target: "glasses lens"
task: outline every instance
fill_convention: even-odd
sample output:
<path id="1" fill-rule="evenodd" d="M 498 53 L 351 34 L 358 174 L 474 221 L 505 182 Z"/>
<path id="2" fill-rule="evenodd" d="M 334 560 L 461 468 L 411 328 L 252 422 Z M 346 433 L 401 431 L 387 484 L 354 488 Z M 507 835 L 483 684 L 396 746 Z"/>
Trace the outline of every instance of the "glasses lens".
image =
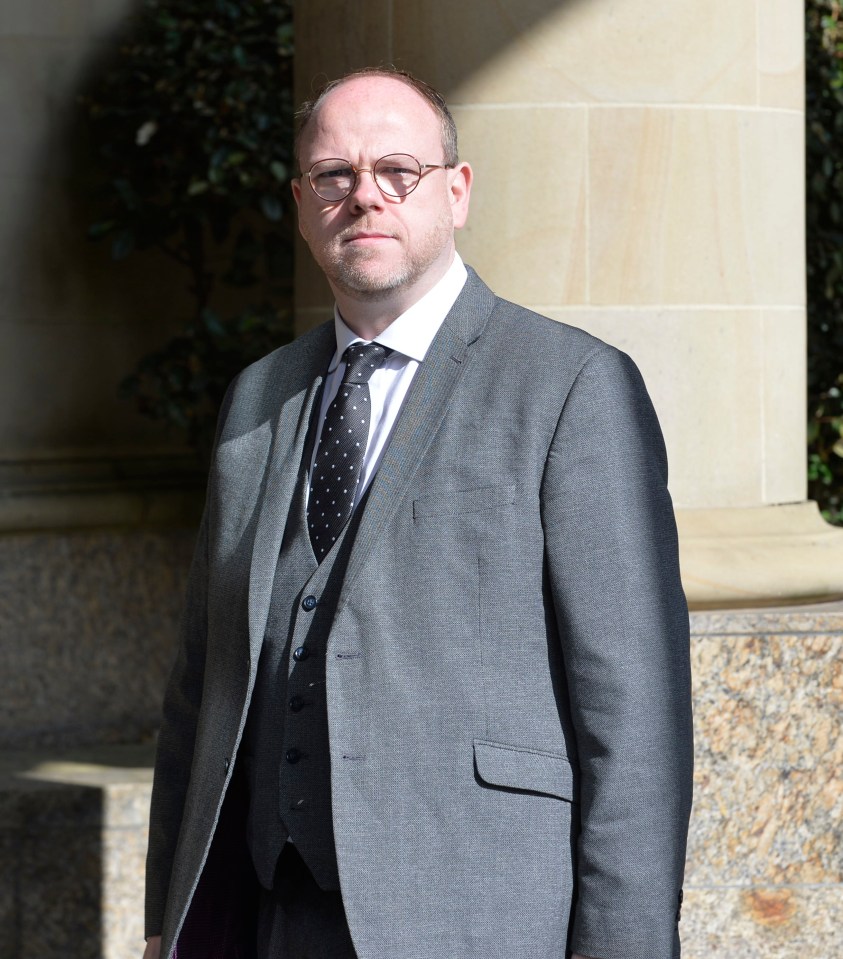
<path id="1" fill-rule="evenodd" d="M 355 180 L 355 173 L 348 161 L 334 158 L 330 158 L 316 163 L 311 167 L 309 174 L 310 183 L 315 193 L 320 197 L 329 201 L 337 201 L 347 196 L 353 188 Z"/>
<path id="2" fill-rule="evenodd" d="M 394 154 L 379 159 L 374 166 L 373 174 L 378 186 L 384 193 L 397 197 L 403 197 L 413 191 L 419 182 L 421 171 L 418 161 L 410 155 Z"/>

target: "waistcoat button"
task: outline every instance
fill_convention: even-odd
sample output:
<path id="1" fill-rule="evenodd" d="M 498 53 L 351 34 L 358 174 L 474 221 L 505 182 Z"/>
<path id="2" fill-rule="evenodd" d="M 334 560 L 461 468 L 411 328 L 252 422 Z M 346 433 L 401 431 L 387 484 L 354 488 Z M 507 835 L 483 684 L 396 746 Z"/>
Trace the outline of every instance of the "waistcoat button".
<path id="1" fill-rule="evenodd" d="M 292 764 L 296 764 L 303 757 L 300 751 L 294 747 L 286 751 L 285 757 L 288 763 Z"/>
<path id="2" fill-rule="evenodd" d="M 309 649 L 304 644 L 295 650 L 293 654 L 294 659 L 300 662 L 305 660 L 309 657 L 310 653 Z"/>
<path id="3" fill-rule="evenodd" d="M 305 701 L 301 696 L 295 695 L 289 700 L 289 706 L 292 712 L 297 713 L 301 711 L 305 707 Z"/>
<path id="4" fill-rule="evenodd" d="M 318 602 L 317 598 L 312 595 L 308 595 L 303 599 L 302 604 L 302 608 L 306 611 L 312 611 L 317 606 Z"/>

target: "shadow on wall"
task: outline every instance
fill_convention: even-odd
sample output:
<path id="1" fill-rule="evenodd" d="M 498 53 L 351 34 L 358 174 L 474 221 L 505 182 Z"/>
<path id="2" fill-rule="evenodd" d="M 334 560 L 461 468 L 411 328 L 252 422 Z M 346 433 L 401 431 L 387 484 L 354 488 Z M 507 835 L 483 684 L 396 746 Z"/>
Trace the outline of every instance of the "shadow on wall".
<path id="1" fill-rule="evenodd" d="M 131 261 L 112 263 L 107 246 L 90 243 L 85 234 L 95 214 L 92 196 L 91 155 L 78 98 L 119 38 L 120 13 L 130 11 L 135 3 L 110 4 L 110 24 L 95 23 L 86 4 L 66 36 L 42 35 L 2 36 L 4 68 L 15 97 L 15 122 L 4 138 L 2 191 L 6 215 L 0 228 L 0 296 L 0 454 L 6 474 L 2 486 L 13 485 L 16 476 L 9 473 L 15 463 L 83 460 L 182 449 L 178 444 L 117 399 L 117 385 L 140 357 L 168 337 L 187 305 L 181 281 L 166 261 L 151 265 Z M 46 4 L 37 0 L 30 5 L 35 11 Z"/>

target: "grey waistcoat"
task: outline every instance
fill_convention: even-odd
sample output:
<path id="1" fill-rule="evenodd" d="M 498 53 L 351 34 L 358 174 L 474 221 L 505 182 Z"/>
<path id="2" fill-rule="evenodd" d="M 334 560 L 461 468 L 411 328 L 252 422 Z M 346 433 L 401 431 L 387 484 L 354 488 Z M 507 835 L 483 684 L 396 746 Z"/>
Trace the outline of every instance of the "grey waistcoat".
<path id="1" fill-rule="evenodd" d="M 325 679 L 325 652 L 354 535 L 365 504 L 365 495 L 331 552 L 317 565 L 306 526 L 305 488 L 307 473 L 303 466 L 286 526 L 275 573 L 269 614 L 245 736 L 243 756 L 250 785 L 250 803 L 247 837 L 258 879 L 264 887 L 271 888 L 278 856 L 288 838 L 293 841 L 322 889 L 339 889 L 331 810 L 330 764 Z"/>

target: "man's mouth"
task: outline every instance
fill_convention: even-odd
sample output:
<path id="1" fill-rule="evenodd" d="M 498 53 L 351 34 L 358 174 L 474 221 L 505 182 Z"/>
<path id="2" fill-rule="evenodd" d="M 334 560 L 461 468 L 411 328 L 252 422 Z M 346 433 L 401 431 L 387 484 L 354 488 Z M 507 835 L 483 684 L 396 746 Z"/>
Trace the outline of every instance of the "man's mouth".
<path id="1" fill-rule="evenodd" d="M 347 235 L 343 239 L 343 243 L 356 243 L 365 244 L 396 239 L 393 235 L 377 231 L 356 231 Z"/>

